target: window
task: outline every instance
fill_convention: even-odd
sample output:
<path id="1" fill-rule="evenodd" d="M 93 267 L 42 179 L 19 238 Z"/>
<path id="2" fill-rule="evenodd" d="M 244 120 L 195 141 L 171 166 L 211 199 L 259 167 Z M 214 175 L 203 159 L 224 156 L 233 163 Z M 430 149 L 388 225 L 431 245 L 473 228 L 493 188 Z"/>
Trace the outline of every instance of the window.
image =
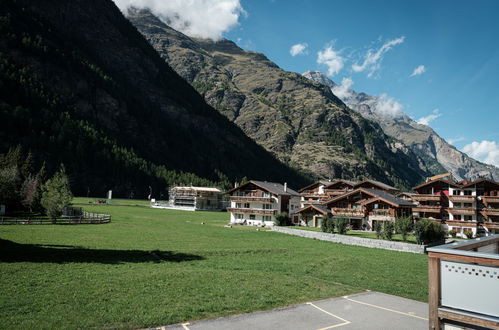
<path id="1" fill-rule="evenodd" d="M 463 206 L 466 207 L 472 207 L 472 203 L 464 203 Z"/>
<path id="2" fill-rule="evenodd" d="M 454 220 L 462 220 L 462 216 L 460 215 L 454 215 Z"/>
<path id="3" fill-rule="evenodd" d="M 461 194 L 461 190 L 453 190 L 453 195 L 460 195 Z"/>
<path id="4" fill-rule="evenodd" d="M 242 203 L 241 205 L 241 203 L 236 203 L 236 208 L 241 208 Z"/>
<path id="5" fill-rule="evenodd" d="M 250 208 L 250 204 L 248 203 L 244 203 L 244 208 Z"/>
<path id="6" fill-rule="evenodd" d="M 270 197 L 270 193 L 268 192 L 263 192 L 263 197 Z"/>
<path id="7" fill-rule="evenodd" d="M 473 216 L 469 215 L 465 215 L 464 218 L 464 220 L 468 221 L 472 221 L 473 220 Z"/>
<path id="8" fill-rule="evenodd" d="M 468 195 L 468 196 L 472 195 L 472 191 L 470 190 L 465 190 L 464 193 L 464 195 Z"/>
<path id="9" fill-rule="evenodd" d="M 272 205 L 270 204 L 263 204 L 263 209 L 264 209 L 268 210 L 272 208 Z"/>
<path id="10" fill-rule="evenodd" d="M 255 220 L 255 215 L 253 214 L 250 215 L 250 220 Z"/>
<path id="11" fill-rule="evenodd" d="M 263 216 L 263 221 L 271 221 L 271 217 L 269 216 Z"/>
<path id="12" fill-rule="evenodd" d="M 243 214 L 235 214 L 235 218 L 238 219 L 243 219 Z"/>

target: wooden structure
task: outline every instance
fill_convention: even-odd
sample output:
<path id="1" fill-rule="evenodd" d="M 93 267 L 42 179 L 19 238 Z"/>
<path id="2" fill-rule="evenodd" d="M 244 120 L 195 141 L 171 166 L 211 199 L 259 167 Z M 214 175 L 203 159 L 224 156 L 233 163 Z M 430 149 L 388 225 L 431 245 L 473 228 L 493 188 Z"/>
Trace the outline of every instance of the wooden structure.
<path id="1" fill-rule="evenodd" d="M 429 294 L 429 329 L 443 329 L 448 324 L 456 329 L 465 329 L 479 327 L 494 329 L 499 329 L 499 235 L 494 235 L 477 239 L 428 248 Z"/>
<path id="2" fill-rule="evenodd" d="M 15 217 L 0 217 L 0 225 L 36 225 L 53 224 L 64 225 L 87 224 L 103 224 L 111 222 L 111 215 L 93 213 L 87 212 L 83 212 L 81 216 L 70 216 L 60 217 L 53 219 L 46 217 L 25 217 L 21 218 Z"/>

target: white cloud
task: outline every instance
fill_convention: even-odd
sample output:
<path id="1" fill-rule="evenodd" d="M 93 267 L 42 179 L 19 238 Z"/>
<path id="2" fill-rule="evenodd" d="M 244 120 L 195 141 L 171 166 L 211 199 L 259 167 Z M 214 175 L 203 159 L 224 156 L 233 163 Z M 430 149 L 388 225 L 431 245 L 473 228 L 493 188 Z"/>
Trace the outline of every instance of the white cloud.
<path id="1" fill-rule="evenodd" d="M 331 46 L 327 46 L 322 50 L 317 53 L 317 63 L 326 65 L 328 68 L 327 75 L 332 76 L 336 74 L 343 68 L 344 64 L 344 59 L 339 54 L 339 52 L 334 50 Z"/>
<path id="2" fill-rule="evenodd" d="M 464 152 L 473 158 L 483 162 L 489 164 L 499 167 L 499 143 L 492 141 L 482 140 L 484 141 L 478 142 L 474 141 L 471 143 L 464 146 L 462 150 Z"/>
<path id="3" fill-rule="evenodd" d="M 335 86 L 331 89 L 334 94 L 343 101 L 348 98 L 352 95 L 352 90 L 351 92 L 350 88 L 354 83 L 351 77 L 346 77 L 342 79 L 341 85 L 337 85 Z"/>
<path id="4" fill-rule="evenodd" d="M 189 36 L 205 38 L 216 40 L 220 39 L 223 33 L 229 30 L 238 24 L 239 17 L 246 14 L 239 0 L 172 0 L 168 1 L 156 0 L 114 0 L 116 4 L 124 14 L 130 6 L 141 8 L 148 8 L 157 16 L 167 24 L 185 34 Z"/>
<path id="5" fill-rule="evenodd" d="M 428 126 L 430 122 L 440 117 L 441 116 L 441 112 L 440 114 L 439 109 L 434 109 L 432 113 L 432 114 L 429 115 L 421 118 L 417 120 L 418 123 L 423 125 L 427 125 Z"/>
<path id="6" fill-rule="evenodd" d="M 393 117 L 397 117 L 403 114 L 402 109 L 403 111 L 403 105 L 396 100 L 392 97 L 386 94 L 382 94 L 378 96 L 378 100 L 375 105 L 374 110 L 379 114 L 385 116 Z"/>
<path id="7" fill-rule="evenodd" d="M 419 65 L 419 66 L 415 68 L 410 76 L 411 77 L 415 76 L 420 75 L 426 71 L 426 69 L 424 65 Z"/>
<path id="8" fill-rule="evenodd" d="M 372 49 L 369 49 L 364 59 L 363 63 L 359 65 L 357 63 L 352 65 L 352 70 L 356 72 L 361 72 L 365 70 L 369 70 L 368 77 L 372 77 L 373 74 L 380 68 L 380 64 L 383 58 L 384 54 L 388 51 L 394 46 L 403 43 L 405 39 L 405 36 L 398 37 L 399 38 L 385 42 L 380 48 L 376 50 Z"/>
<path id="9" fill-rule="evenodd" d="M 307 49 L 308 45 L 307 43 L 300 43 L 293 45 L 290 49 L 290 53 L 293 57 L 297 55 L 301 55 L 306 54 L 308 53 Z"/>

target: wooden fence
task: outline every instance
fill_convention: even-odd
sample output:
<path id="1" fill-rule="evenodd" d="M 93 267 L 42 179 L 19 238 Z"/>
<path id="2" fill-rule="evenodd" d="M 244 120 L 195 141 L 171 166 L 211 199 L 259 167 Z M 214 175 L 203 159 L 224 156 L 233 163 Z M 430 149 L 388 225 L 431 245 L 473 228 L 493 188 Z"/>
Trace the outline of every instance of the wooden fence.
<path id="1" fill-rule="evenodd" d="M 43 217 L 0 217 L 0 225 L 32 225 L 55 224 L 67 225 L 80 224 L 102 224 L 111 222 L 111 215 L 83 212 L 83 215 L 78 217 L 61 217 L 54 219 Z"/>

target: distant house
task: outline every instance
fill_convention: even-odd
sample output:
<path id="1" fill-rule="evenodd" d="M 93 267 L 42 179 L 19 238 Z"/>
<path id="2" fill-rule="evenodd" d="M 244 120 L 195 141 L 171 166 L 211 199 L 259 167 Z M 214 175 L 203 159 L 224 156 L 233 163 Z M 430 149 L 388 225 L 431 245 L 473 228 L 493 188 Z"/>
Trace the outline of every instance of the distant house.
<path id="1" fill-rule="evenodd" d="M 328 185 L 332 183 L 328 181 L 318 181 L 297 191 L 301 194 L 301 207 L 312 204 L 319 204 L 330 197 L 326 192 L 324 188 Z"/>
<path id="2" fill-rule="evenodd" d="M 231 213 L 229 221 L 233 224 L 237 224 L 257 226 L 273 226 L 275 217 L 278 213 L 287 212 L 294 222 L 298 223 L 299 219 L 295 212 L 300 207 L 300 194 L 289 187 L 285 184 L 263 181 L 257 181 L 252 180 L 226 192 L 230 195 L 230 207 L 226 210 Z"/>
<path id="3" fill-rule="evenodd" d="M 151 206 L 157 208 L 162 208 L 193 211 L 218 211 L 222 210 L 224 206 L 223 201 L 223 193 L 220 189 L 212 187 L 177 186 L 174 186 L 169 191 L 169 199 L 168 203 L 158 201 L 151 204 Z"/>

